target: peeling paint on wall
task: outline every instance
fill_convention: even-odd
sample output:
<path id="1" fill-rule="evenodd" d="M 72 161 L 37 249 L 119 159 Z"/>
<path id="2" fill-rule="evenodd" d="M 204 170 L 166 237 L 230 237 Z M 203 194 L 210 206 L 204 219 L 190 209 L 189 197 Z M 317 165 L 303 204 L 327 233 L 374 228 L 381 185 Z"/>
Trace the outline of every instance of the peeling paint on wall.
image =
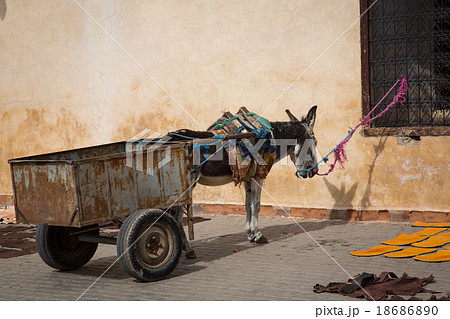
<path id="1" fill-rule="evenodd" d="M 417 180 L 421 178 L 421 174 L 417 174 L 415 175 L 398 175 L 400 179 L 401 183 L 402 186 L 406 181 L 414 180 Z"/>

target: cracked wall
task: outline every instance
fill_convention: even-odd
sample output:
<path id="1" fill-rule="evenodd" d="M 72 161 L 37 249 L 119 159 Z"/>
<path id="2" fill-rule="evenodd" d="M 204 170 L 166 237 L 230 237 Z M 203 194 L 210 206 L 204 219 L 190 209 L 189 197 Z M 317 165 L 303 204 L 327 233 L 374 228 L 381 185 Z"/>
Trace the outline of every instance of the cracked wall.
<path id="1" fill-rule="evenodd" d="M 178 128 L 204 129 L 219 117 L 224 110 L 235 112 L 242 105 L 272 120 L 288 120 L 283 110 L 289 107 L 296 116 L 304 115 L 311 105 L 319 105 L 315 130 L 320 154 L 327 154 L 347 133 L 347 125 L 355 126 L 361 114 L 360 58 L 359 25 L 355 25 L 320 58 L 316 60 L 352 23 L 359 15 L 359 0 L 333 1 L 176 1 L 78 1 L 104 29 L 103 31 L 74 1 L 51 2 L 0 1 L 0 61 L 2 68 L 0 75 L 0 194 L 11 194 L 9 158 L 124 140 L 147 128 L 164 133 Z M 383 149 L 376 149 L 382 138 L 366 138 L 356 134 L 346 148 L 349 159 L 345 170 L 337 169 L 326 180 L 320 177 L 306 180 L 295 179 L 292 162 L 286 166 L 276 165 L 264 185 L 273 198 L 263 194 L 262 203 L 289 206 L 330 208 L 405 209 L 448 211 L 450 202 L 448 175 L 450 166 L 449 137 L 423 137 L 418 145 L 398 145 L 394 137 L 383 138 Z M 194 193 L 196 202 L 224 203 L 243 203 L 244 190 L 228 185 L 223 187 L 197 187 Z M 281 94 L 297 79 L 296 85 L 280 98 Z"/>

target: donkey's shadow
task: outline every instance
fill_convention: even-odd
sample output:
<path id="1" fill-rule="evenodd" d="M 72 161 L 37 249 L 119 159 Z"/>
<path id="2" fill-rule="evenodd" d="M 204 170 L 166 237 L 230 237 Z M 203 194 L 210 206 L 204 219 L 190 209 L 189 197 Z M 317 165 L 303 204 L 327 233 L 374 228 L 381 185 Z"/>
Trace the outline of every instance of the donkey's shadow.
<path id="1" fill-rule="evenodd" d="M 331 226 L 342 225 L 346 223 L 345 221 L 331 220 L 314 222 L 310 221 L 299 221 L 300 227 L 295 223 L 292 223 L 284 225 L 274 225 L 261 228 L 268 239 L 269 243 L 263 245 L 249 242 L 244 232 L 230 234 L 204 239 L 194 241 L 193 245 L 197 255 L 197 259 L 186 259 L 179 262 L 182 264 L 187 264 L 192 265 L 201 262 L 210 262 L 216 260 L 251 249 L 257 249 L 262 246 L 269 245 L 274 242 L 284 241 L 288 238 L 294 237 L 304 233 L 303 229 L 307 232 L 314 232 Z M 309 237 L 305 240 L 310 240 Z M 236 248 L 237 252 L 234 251 Z"/>

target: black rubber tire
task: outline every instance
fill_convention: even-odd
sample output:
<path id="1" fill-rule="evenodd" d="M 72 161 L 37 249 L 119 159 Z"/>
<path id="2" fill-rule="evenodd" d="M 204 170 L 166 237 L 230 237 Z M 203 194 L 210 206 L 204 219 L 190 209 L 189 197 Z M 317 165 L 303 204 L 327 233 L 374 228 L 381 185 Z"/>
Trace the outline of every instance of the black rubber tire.
<path id="1" fill-rule="evenodd" d="M 117 253 L 122 266 L 129 275 L 142 281 L 154 281 L 165 277 L 171 273 L 178 263 L 182 250 L 182 241 L 180 231 L 176 222 L 172 216 L 160 210 L 155 209 L 151 210 L 138 210 L 127 218 L 120 229 L 117 240 Z"/>
<path id="2" fill-rule="evenodd" d="M 78 241 L 77 235 L 69 235 L 73 232 L 83 230 L 83 228 L 52 226 L 45 224 L 37 225 L 36 236 L 36 244 L 37 250 L 42 260 L 48 265 L 54 268 L 62 270 L 72 270 L 80 268 L 90 260 L 96 252 L 98 245 L 97 243 L 82 242 Z M 84 234 L 99 235 L 99 228 L 87 232 Z M 97 225 L 87 226 L 86 228 L 96 227 Z"/>

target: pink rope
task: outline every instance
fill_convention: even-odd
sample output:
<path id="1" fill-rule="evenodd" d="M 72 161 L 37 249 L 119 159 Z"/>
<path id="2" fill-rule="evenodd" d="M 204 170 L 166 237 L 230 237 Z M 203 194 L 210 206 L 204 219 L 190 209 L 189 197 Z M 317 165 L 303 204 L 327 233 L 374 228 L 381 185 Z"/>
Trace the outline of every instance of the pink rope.
<path id="1" fill-rule="evenodd" d="M 403 106 L 406 99 L 406 93 L 408 89 L 406 78 L 402 76 L 391 88 L 384 96 L 374 107 L 367 115 L 360 119 L 360 123 L 357 124 L 354 129 L 350 129 L 346 138 L 339 143 L 332 152 L 334 155 L 334 162 L 330 165 L 330 169 L 325 173 L 316 173 L 316 175 L 323 176 L 327 175 L 333 171 L 337 163 L 344 169 L 343 163 L 347 161 L 347 156 L 345 152 L 344 148 L 354 133 L 359 127 L 363 125 L 367 125 L 371 124 L 374 120 L 380 117 L 384 114 L 393 106 L 398 103 L 399 103 Z M 397 95 L 394 97 L 392 102 L 381 112 L 377 115 L 371 118 L 370 116 L 373 112 L 390 93 L 397 85 L 400 81 L 401 83 Z"/>

